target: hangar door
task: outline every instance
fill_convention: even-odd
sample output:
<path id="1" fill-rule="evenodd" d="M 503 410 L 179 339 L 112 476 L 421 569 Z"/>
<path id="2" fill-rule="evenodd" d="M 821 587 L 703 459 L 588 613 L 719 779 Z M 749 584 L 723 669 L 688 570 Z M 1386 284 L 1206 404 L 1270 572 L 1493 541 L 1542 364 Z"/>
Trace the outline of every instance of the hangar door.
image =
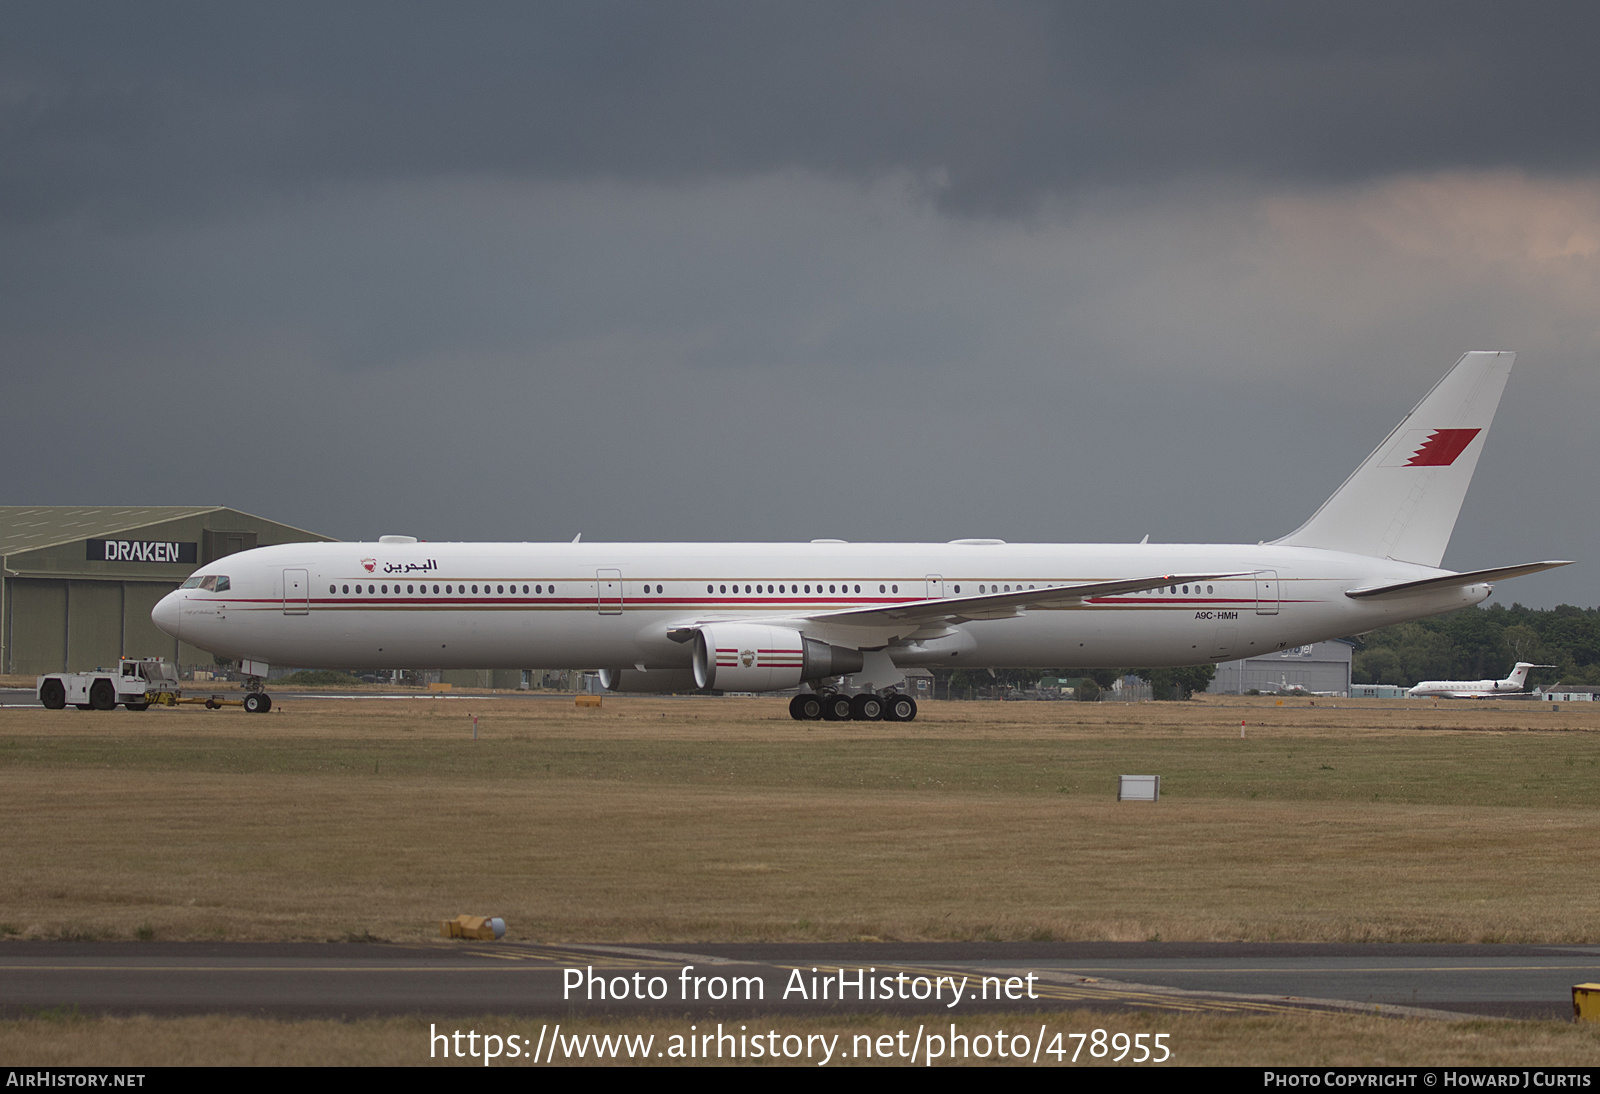
<path id="1" fill-rule="evenodd" d="M 10 595 L 6 618 L 8 664 L 5 671 L 20 674 L 34 674 L 67 670 L 67 636 L 68 598 L 66 582 L 13 578 L 7 585 Z"/>

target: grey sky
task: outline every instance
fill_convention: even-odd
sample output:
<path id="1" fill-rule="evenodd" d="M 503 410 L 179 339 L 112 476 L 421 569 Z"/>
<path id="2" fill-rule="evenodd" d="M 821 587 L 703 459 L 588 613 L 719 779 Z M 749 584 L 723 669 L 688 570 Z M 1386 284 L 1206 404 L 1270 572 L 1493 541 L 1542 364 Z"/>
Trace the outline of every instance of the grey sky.
<path id="1" fill-rule="evenodd" d="M 0 349 L 10 405 L 0 443 L 7 503 L 227 503 L 348 539 L 399 530 L 433 538 L 931 538 L 1245 540 L 1275 537 L 1299 523 L 1464 349 L 1513 348 L 1522 354 L 1446 563 L 1463 567 L 1586 554 L 1600 500 L 1591 432 L 1600 348 L 1600 144 L 1590 54 L 1600 19 L 1580 5 L 729 5 L 7 5 L 0 16 Z M 1505 600 L 1600 604 L 1600 572 L 1588 564 L 1503 585 Z"/>

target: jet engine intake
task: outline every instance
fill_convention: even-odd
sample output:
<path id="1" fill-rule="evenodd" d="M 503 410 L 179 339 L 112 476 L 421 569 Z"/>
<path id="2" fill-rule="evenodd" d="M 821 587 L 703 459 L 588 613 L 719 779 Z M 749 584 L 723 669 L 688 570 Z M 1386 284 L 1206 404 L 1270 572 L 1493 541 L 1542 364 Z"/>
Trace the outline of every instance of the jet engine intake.
<path id="1" fill-rule="evenodd" d="M 599 674 L 601 684 L 607 691 L 623 693 L 654 693 L 658 694 L 691 692 L 697 689 L 694 673 L 687 669 L 651 669 L 643 671 L 627 667 L 627 669 L 600 669 Z"/>
<path id="2" fill-rule="evenodd" d="M 699 628 L 694 637 L 693 670 L 695 682 L 701 687 L 737 691 L 771 691 L 794 687 L 805 681 L 859 671 L 865 663 L 861 651 L 810 639 L 790 628 L 750 623 L 719 623 Z"/>

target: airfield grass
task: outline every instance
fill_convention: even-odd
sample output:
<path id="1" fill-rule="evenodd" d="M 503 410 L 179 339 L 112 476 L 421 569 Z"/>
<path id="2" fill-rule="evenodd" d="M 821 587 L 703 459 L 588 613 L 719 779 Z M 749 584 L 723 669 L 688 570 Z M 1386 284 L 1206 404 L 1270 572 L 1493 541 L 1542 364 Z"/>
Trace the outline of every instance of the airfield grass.
<path id="1" fill-rule="evenodd" d="M 793 723 L 781 699 L 606 697 L 600 710 L 576 710 L 570 697 L 281 701 L 268 716 L 198 709 L 100 712 L 0 709 L 1 938 L 411 941 L 436 936 L 438 920 L 462 913 L 503 915 L 513 939 L 586 942 L 796 940 L 1227 940 L 1597 942 L 1600 923 L 1592 882 L 1600 865 L 1600 704 L 1414 704 L 1242 699 L 1136 704 L 928 702 L 914 724 Z M 1117 774 L 1160 773 L 1160 803 L 1116 803 Z"/>
<path id="2" fill-rule="evenodd" d="M 1247 1017 L 1198 1014 L 1066 1012 L 990 1014 L 955 1024 L 959 1034 L 1024 1034 L 1031 1041 L 1045 1028 L 1044 1050 L 1058 1043 L 1066 1052 L 1065 1066 L 1142 1066 L 1092 1056 L 1070 1033 L 1164 1033 L 1172 1054 L 1166 1066 L 1408 1066 L 1594 1067 L 1600 1064 L 1600 1027 L 1590 1024 L 1470 1019 L 1456 1022 L 1381 1018 L 1363 1015 L 1291 1013 Z M 430 1057 L 430 1031 L 515 1034 L 537 1043 L 544 1020 L 491 1015 L 435 1022 L 414 1018 L 336 1020 L 280 1020 L 230 1016 L 161 1018 L 148 1016 L 92 1017 L 59 1009 L 28 1018 L 0 1021 L 0 1060 L 29 1066 L 111 1066 L 122 1068 L 207 1065 L 484 1066 L 482 1060 Z M 726 1031 L 837 1038 L 832 1066 L 908 1065 L 911 1059 L 876 1056 L 876 1038 L 905 1032 L 908 1047 L 919 1025 L 949 1037 L 950 1015 L 865 1015 L 725 1022 Z M 668 1038 L 691 1036 L 690 1020 L 665 1018 L 561 1018 L 562 1037 L 654 1036 L 649 1058 L 605 1060 L 556 1058 L 555 1065 L 656 1065 L 671 1062 L 654 1054 L 668 1050 Z M 937 1059 L 940 1066 L 1027 1064 L 1032 1060 L 998 1059 L 991 1047 L 986 1058 Z M 697 1066 L 771 1064 L 772 1059 L 742 1060 L 689 1060 Z M 693 1023 L 697 1033 L 715 1032 L 715 1019 Z M 496 1061 L 500 1067 L 530 1067 L 527 1059 Z M 1059 1062 L 1043 1051 L 1037 1063 L 1054 1067 Z M 777 1063 L 818 1065 L 818 1057 Z M 874 1056 L 862 1058 L 868 1043 L 871 1038 Z"/>

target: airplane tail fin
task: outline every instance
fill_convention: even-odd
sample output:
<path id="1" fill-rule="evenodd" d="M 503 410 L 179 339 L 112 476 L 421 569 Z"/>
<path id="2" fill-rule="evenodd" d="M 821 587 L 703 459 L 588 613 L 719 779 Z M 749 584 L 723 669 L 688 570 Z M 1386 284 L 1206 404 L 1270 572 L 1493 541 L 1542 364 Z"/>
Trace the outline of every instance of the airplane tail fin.
<path id="1" fill-rule="evenodd" d="M 1515 357 L 1513 352 L 1468 352 L 1453 367 L 1303 526 L 1275 543 L 1383 557 L 1435 567 L 1440 565 Z"/>
<path id="2" fill-rule="evenodd" d="M 1523 662 L 1517 662 L 1507 680 L 1518 688 L 1525 687 L 1528 671 L 1533 668 L 1551 668 L 1556 666 L 1548 665 L 1542 665 Z"/>

